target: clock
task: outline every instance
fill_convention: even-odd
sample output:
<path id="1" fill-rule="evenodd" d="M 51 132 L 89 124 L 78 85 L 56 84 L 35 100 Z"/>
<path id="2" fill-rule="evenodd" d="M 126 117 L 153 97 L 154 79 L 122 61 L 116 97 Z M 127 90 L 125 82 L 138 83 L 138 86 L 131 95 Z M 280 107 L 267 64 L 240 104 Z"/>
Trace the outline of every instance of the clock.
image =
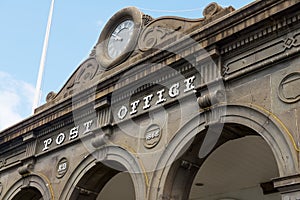
<path id="1" fill-rule="evenodd" d="M 96 58 L 102 67 L 109 68 L 119 64 L 129 57 L 135 48 L 142 24 L 142 14 L 137 8 L 133 7 L 129 7 L 121 10 L 111 17 L 105 26 L 102 32 L 96 45 Z"/>
<path id="2" fill-rule="evenodd" d="M 113 59 L 114 59 L 121 55 L 124 51 L 129 43 L 131 39 L 131 37 L 134 31 L 134 24 L 133 20 L 129 19 L 127 19 L 119 24 L 108 39 L 107 50 L 108 56 Z"/>

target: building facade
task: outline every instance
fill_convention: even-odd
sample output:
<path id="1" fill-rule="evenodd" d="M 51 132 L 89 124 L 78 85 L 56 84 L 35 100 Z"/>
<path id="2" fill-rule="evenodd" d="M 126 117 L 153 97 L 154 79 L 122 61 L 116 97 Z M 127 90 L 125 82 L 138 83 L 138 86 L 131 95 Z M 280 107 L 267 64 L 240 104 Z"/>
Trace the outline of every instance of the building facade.
<path id="1" fill-rule="evenodd" d="M 258 0 L 238 10 L 231 7 L 224 8 L 215 3 L 210 4 L 203 10 L 203 17 L 196 19 L 187 19 L 179 17 L 161 17 L 155 19 L 133 7 L 125 8 L 113 15 L 107 23 L 90 55 L 77 69 L 58 93 L 50 92 L 47 96 L 47 102 L 35 110 L 34 115 L 0 133 L 0 200 L 108 200 L 115 199 L 160 200 L 295 200 L 300 199 L 300 169 L 299 165 L 300 139 L 299 129 L 300 117 L 299 101 L 300 65 L 300 0 Z"/>

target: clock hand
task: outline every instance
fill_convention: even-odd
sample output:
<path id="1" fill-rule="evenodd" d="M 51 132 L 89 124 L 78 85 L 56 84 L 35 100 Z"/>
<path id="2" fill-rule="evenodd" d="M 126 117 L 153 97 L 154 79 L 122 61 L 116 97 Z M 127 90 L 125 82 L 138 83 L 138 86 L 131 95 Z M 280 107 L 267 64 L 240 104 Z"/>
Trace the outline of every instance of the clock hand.
<path id="1" fill-rule="evenodd" d="M 114 38 L 114 40 L 118 41 L 122 41 L 123 39 L 123 38 L 113 33 L 112 35 Z"/>

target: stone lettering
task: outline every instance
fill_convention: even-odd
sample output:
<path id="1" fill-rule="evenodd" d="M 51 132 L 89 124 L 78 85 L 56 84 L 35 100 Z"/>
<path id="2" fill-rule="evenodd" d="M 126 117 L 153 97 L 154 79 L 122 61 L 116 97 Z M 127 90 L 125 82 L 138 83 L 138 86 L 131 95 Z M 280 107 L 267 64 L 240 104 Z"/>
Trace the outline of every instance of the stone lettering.
<path id="1" fill-rule="evenodd" d="M 160 104 L 166 101 L 166 100 L 163 95 L 163 93 L 166 91 L 163 89 L 157 92 L 158 98 L 157 103 L 156 101 L 156 105 Z"/>
<path id="2" fill-rule="evenodd" d="M 194 83 L 195 77 L 196 76 L 193 76 L 189 78 L 184 80 L 185 85 L 186 83 L 186 89 L 185 87 L 184 92 L 188 92 L 194 89 L 195 87 L 193 81 Z"/>
<path id="3" fill-rule="evenodd" d="M 61 133 L 57 136 L 56 140 L 56 144 L 59 145 L 63 143 L 65 139 L 65 134 L 64 133 Z"/>
<path id="4" fill-rule="evenodd" d="M 52 138 L 47 138 L 49 139 L 44 140 L 44 149 L 43 147 L 42 151 L 45 151 L 49 149 L 49 144 L 50 146 L 52 142 Z"/>
<path id="5" fill-rule="evenodd" d="M 90 129 L 93 122 L 93 120 L 91 120 L 89 121 L 84 123 L 85 130 L 84 133 L 85 134 L 91 131 L 90 130 Z"/>
<path id="6" fill-rule="evenodd" d="M 67 163 L 61 163 L 60 165 L 59 163 L 58 171 L 59 173 L 66 170 L 67 168 Z"/>
<path id="7" fill-rule="evenodd" d="M 172 98 L 174 98 L 179 95 L 180 91 L 179 93 L 179 85 L 180 87 L 179 83 L 175 83 L 177 84 L 174 84 L 170 87 L 169 92 L 169 96 Z"/>
<path id="8" fill-rule="evenodd" d="M 69 139 L 70 140 L 72 140 L 78 137 L 79 135 L 79 126 L 77 126 L 75 127 L 70 130 Z"/>
<path id="9" fill-rule="evenodd" d="M 136 114 L 137 112 L 137 108 L 140 102 L 140 100 L 137 100 L 132 103 L 131 104 L 131 110 L 130 115 Z"/>
<path id="10" fill-rule="evenodd" d="M 146 139 L 147 141 L 158 137 L 161 136 L 159 134 L 159 130 L 156 131 L 151 133 L 149 133 L 146 135 Z"/>
<path id="11" fill-rule="evenodd" d="M 126 117 L 128 111 L 127 107 L 123 106 L 119 109 L 118 114 L 118 118 L 122 120 L 123 119 Z"/>
<path id="12" fill-rule="evenodd" d="M 144 104 L 143 108 L 144 110 L 147 109 L 151 107 L 150 102 L 153 97 L 153 94 L 151 94 L 143 98 L 144 100 Z"/>
<path id="13" fill-rule="evenodd" d="M 176 83 L 172 84 L 168 91 L 165 91 L 165 89 L 161 89 L 154 94 L 152 94 L 145 96 L 141 99 L 136 100 L 130 104 L 131 109 L 129 113 L 132 115 L 137 114 L 139 110 L 138 108 L 139 108 L 141 101 L 143 101 L 143 106 L 141 107 L 144 111 L 148 109 L 152 106 L 161 104 L 167 101 L 167 99 L 165 93 L 166 92 L 170 98 L 175 98 L 179 96 L 181 91 L 180 90 L 181 86 L 179 82 Z M 184 88 L 183 92 L 186 93 L 194 90 L 195 88 L 194 82 L 196 78 L 196 76 L 192 76 L 188 78 L 184 80 L 183 79 L 184 84 Z M 117 115 L 118 119 L 122 120 L 123 119 L 127 116 L 128 111 L 128 107 L 126 105 L 122 105 L 118 111 Z M 158 100 L 154 103 L 150 102 L 153 100 L 154 96 L 155 94 Z"/>
<path id="14" fill-rule="evenodd" d="M 63 132 L 61 132 L 57 135 L 51 138 L 48 138 L 43 141 L 43 147 L 42 151 L 46 151 L 46 150 L 50 149 L 50 146 L 54 140 L 55 142 L 55 144 L 58 145 L 62 145 L 65 141 L 68 136 L 68 140 L 71 141 L 79 137 L 80 135 L 80 126 L 76 126 L 69 130 L 68 135 Z M 89 120 L 91 121 L 86 122 L 82 125 L 84 130 L 82 133 L 83 134 L 85 134 L 91 131 L 91 127 L 93 123 L 93 120 Z"/>

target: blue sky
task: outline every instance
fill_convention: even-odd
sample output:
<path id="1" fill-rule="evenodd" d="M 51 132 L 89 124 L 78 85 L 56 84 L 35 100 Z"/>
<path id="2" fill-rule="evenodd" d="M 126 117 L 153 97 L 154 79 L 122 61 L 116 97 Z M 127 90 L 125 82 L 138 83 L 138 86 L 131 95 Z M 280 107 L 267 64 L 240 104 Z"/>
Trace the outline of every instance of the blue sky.
<path id="1" fill-rule="evenodd" d="M 154 17 L 172 15 L 190 18 L 198 18 L 202 17 L 202 10 L 213 1 L 209 0 L 178 1 L 174 0 L 148 1 L 134 0 L 114 0 L 110 1 L 96 0 L 55 0 L 54 10 L 51 30 L 42 89 L 42 103 L 45 103 L 45 96 L 51 91 L 58 92 L 77 67 L 87 58 L 91 50 L 95 44 L 105 24 L 112 15 L 122 8 L 129 6 L 137 6 L 141 11 Z M 31 115 L 31 109 L 42 49 L 51 0 L 0 0 L 0 23 L 1 27 L 0 36 L 0 131 Z M 223 6 L 227 6 L 231 5 L 238 9 L 252 2 L 254 0 L 242 0 L 238 1 L 226 0 L 216 0 L 216 2 Z M 180 12 L 180 10 L 194 10 L 187 12 Z M 173 11 L 167 13 L 165 10 Z"/>

